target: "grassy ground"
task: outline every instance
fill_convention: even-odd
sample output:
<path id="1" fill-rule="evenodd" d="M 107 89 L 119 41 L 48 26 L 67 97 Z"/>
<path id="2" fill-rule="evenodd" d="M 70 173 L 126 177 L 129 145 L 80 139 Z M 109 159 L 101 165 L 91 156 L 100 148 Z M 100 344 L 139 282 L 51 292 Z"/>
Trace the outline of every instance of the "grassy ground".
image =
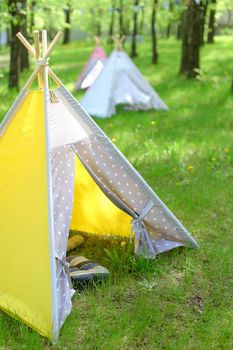
<path id="1" fill-rule="evenodd" d="M 204 80 L 200 82 L 186 80 L 178 75 L 180 55 L 180 44 L 172 40 L 159 43 L 160 60 L 158 66 L 151 66 L 150 61 L 150 52 L 148 44 L 142 44 L 136 63 L 170 108 L 170 112 L 137 112 L 125 111 L 120 108 L 116 116 L 108 120 L 97 120 L 98 124 L 102 127 L 145 178 L 156 192 L 183 222 L 200 244 L 200 250 L 181 249 L 169 252 L 158 257 L 154 263 L 142 259 L 136 260 L 132 255 L 130 246 L 123 247 L 115 241 L 104 250 L 101 242 L 95 242 L 94 250 L 90 240 L 82 250 L 86 255 L 93 256 L 108 267 L 112 273 L 112 277 L 107 283 L 80 291 L 75 295 L 73 311 L 63 327 L 58 345 L 52 346 L 39 335 L 22 324 L 0 313 L 0 349 L 69 349 L 109 349 L 113 350 L 134 349 L 198 349 L 231 349 L 233 342 L 233 276 L 232 269 L 233 261 L 232 220 L 233 202 L 232 198 L 233 188 L 233 120 L 232 115 L 233 99 L 229 91 L 230 83 L 227 79 L 232 68 L 232 40 L 228 38 L 218 38 L 216 44 L 203 47 L 201 58 Z M 54 53 L 50 64 L 71 90 L 77 75 L 89 54 L 91 45 L 73 43 L 65 48 L 60 46 Z M 6 76 L 7 53 L 3 52 L 0 58 L 2 73 L 0 92 L 0 120 L 16 95 L 7 91 Z M 22 81 L 26 78 L 27 74 L 23 74 Z"/>

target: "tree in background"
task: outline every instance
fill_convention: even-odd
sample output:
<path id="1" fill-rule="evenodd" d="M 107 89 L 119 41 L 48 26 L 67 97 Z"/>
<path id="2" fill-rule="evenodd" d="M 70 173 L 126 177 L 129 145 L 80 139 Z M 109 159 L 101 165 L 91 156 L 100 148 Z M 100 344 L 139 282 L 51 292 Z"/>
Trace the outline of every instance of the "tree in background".
<path id="1" fill-rule="evenodd" d="M 9 82 L 9 88 L 14 88 L 18 89 L 19 87 L 19 83 L 20 63 L 20 44 L 16 36 L 17 32 L 21 31 L 20 30 L 20 9 L 18 5 L 18 1 L 16 0 L 8 0 L 8 10 L 10 17 L 11 34 L 10 49 L 10 61 Z"/>
<path id="2" fill-rule="evenodd" d="M 27 0 L 21 0 L 21 9 L 20 14 L 21 12 L 20 21 L 20 30 L 22 34 L 26 37 L 27 37 Z M 24 69 L 28 69 L 29 67 L 29 57 L 28 50 L 23 46 L 25 45 L 20 45 L 20 66 L 19 68 L 21 73 Z"/>
<path id="3" fill-rule="evenodd" d="M 119 14 L 119 35 L 121 36 L 125 34 L 124 28 L 123 17 L 123 0 L 119 0 L 119 10 L 118 8 Z"/>
<path id="4" fill-rule="evenodd" d="M 71 4 L 69 3 L 67 3 L 65 9 L 64 7 L 65 21 L 65 26 L 64 35 L 63 44 L 68 44 L 70 41 L 70 34 L 71 18 L 71 13 L 72 9 L 71 8 Z"/>
<path id="5" fill-rule="evenodd" d="M 201 24 L 201 6 L 194 0 L 189 0 L 189 2 L 183 16 L 182 31 L 182 55 L 180 67 L 180 73 L 184 74 L 189 78 L 194 78 L 197 76 L 200 63 L 199 62 L 200 40 L 201 34 L 200 36 Z"/>
<path id="6" fill-rule="evenodd" d="M 131 56 L 132 58 L 137 57 L 137 49 L 136 45 L 137 41 L 138 25 L 138 16 L 139 4 L 139 0 L 134 0 L 133 17 L 133 28 L 132 37 L 131 52 Z"/>
<path id="7" fill-rule="evenodd" d="M 208 30 L 207 41 L 208 43 L 212 43 L 214 42 L 215 28 L 215 21 L 216 5 L 217 1 L 215 0 L 211 0 L 211 3 L 209 17 Z"/>
<path id="8" fill-rule="evenodd" d="M 109 37 L 108 42 L 110 43 L 114 42 L 113 41 L 112 37 L 114 33 L 115 15 L 115 10 L 116 12 L 115 4 L 115 0 L 112 0 L 112 6 L 110 10 L 111 17 L 110 22 L 108 35 Z"/>
<path id="9" fill-rule="evenodd" d="M 200 37 L 200 45 L 204 45 L 205 39 L 205 28 L 207 13 L 208 6 L 209 0 L 203 0 L 200 2 L 201 10 L 201 20 Z"/>
<path id="10" fill-rule="evenodd" d="M 28 8 L 29 8 L 29 25 L 31 37 L 32 40 L 32 34 L 34 29 L 35 23 L 35 14 L 36 2 L 37 1 L 34 0 L 30 1 Z"/>
<path id="11" fill-rule="evenodd" d="M 157 64 L 158 60 L 157 41 L 157 37 L 156 22 L 156 16 L 157 10 L 158 0 L 152 0 L 152 6 L 151 23 L 151 27 L 152 45 L 152 62 L 153 64 Z"/>
<path id="12" fill-rule="evenodd" d="M 168 21 L 166 33 L 166 37 L 169 38 L 171 33 L 171 27 L 173 12 L 174 7 L 174 3 L 173 1 L 175 0 L 169 0 L 168 12 L 167 17 L 168 15 Z"/>
<path id="13" fill-rule="evenodd" d="M 92 36 L 100 36 L 104 33 L 109 33 L 109 29 L 111 16 L 109 16 L 111 10 L 109 7 L 109 0 L 79 0 L 78 5 L 76 1 L 73 1 L 72 10 L 73 8 L 72 17 L 74 22 L 78 23 L 79 29 Z"/>
<path id="14" fill-rule="evenodd" d="M 132 6 L 127 5 L 126 0 L 124 3 L 124 9 L 123 7 L 124 15 L 124 20 L 123 25 L 124 35 L 128 35 L 131 36 L 132 34 L 131 28 L 132 16 Z M 132 2 L 133 1 L 130 1 L 130 5 Z"/>
<path id="15" fill-rule="evenodd" d="M 145 11 L 145 6 L 144 4 L 140 6 L 141 10 L 141 14 L 140 29 L 140 33 L 143 33 L 144 25 Z"/>
<path id="16" fill-rule="evenodd" d="M 182 24 L 184 21 L 184 16 L 185 12 L 183 9 L 180 13 L 180 15 L 177 27 L 177 31 L 176 38 L 179 40 L 183 39 L 182 38 Z"/>

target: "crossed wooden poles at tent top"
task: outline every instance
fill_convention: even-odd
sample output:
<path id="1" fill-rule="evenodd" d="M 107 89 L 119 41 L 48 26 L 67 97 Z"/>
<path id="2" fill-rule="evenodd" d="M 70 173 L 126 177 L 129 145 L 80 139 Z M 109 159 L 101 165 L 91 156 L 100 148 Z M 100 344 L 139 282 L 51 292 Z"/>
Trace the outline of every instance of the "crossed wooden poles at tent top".
<path id="1" fill-rule="evenodd" d="M 38 81 L 39 89 L 48 89 L 48 74 L 53 79 L 56 84 L 60 86 L 63 85 L 61 81 L 51 69 L 48 65 L 48 60 L 51 53 L 57 43 L 61 37 L 63 33 L 60 31 L 58 32 L 49 46 L 47 48 L 47 31 L 42 29 L 42 42 L 43 54 L 41 58 L 39 32 L 40 31 L 36 30 L 34 32 L 34 38 L 35 50 L 26 39 L 20 32 L 16 34 L 17 37 L 32 55 L 35 59 L 36 57 L 37 65 L 24 87 L 25 91 L 29 88 L 38 75 Z M 43 78 L 42 75 L 42 69 L 43 71 Z"/>
<path id="2" fill-rule="evenodd" d="M 120 35 L 118 36 L 112 36 L 113 41 L 115 45 L 115 50 L 118 51 L 122 51 L 123 49 L 123 44 L 125 37 L 125 35 L 120 36 Z"/>

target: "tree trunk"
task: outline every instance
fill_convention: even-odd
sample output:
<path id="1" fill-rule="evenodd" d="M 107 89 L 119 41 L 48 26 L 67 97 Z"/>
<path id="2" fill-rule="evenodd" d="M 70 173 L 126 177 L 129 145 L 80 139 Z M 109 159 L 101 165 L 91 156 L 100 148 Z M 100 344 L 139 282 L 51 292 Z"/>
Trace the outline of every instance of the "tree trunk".
<path id="1" fill-rule="evenodd" d="M 190 0 L 189 4 L 187 5 L 187 9 L 185 10 L 182 27 L 182 55 L 180 69 L 180 73 L 184 73 L 189 78 L 195 78 L 198 73 L 197 71 L 199 68 L 199 56 L 200 46 L 201 12 L 200 5 L 194 0 Z"/>
<path id="2" fill-rule="evenodd" d="M 123 28 L 124 32 L 124 35 L 131 35 L 130 26 L 130 20 L 129 18 L 125 18 L 124 23 L 124 30 Z"/>
<path id="3" fill-rule="evenodd" d="M 7 32 L 7 43 L 6 41 L 7 46 L 10 46 L 11 36 L 10 29 L 8 26 L 6 30 Z"/>
<path id="4" fill-rule="evenodd" d="M 35 20 L 34 16 L 35 12 L 36 1 L 34 0 L 35 1 L 31 1 L 30 6 L 30 15 L 29 19 L 30 18 L 29 22 L 30 28 L 30 33 L 32 39 L 33 37 L 33 32 L 35 24 Z"/>
<path id="5" fill-rule="evenodd" d="M 21 0 L 21 10 L 25 11 L 23 12 L 25 13 L 21 13 L 20 24 L 20 30 L 22 34 L 26 37 L 27 37 L 27 0 Z M 21 72 L 25 69 L 29 69 L 29 57 L 28 50 L 23 46 L 25 45 L 21 45 L 20 48 L 20 72 Z"/>
<path id="6" fill-rule="evenodd" d="M 217 0 L 212 0 L 211 3 L 211 7 L 209 16 L 208 31 L 207 41 L 208 43 L 212 43 L 214 42 L 215 28 L 215 22 L 216 4 Z"/>
<path id="7" fill-rule="evenodd" d="M 145 8 L 143 4 L 141 7 L 141 16 L 140 29 L 140 33 L 143 34 L 144 26 L 145 11 Z"/>
<path id="8" fill-rule="evenodd" d="M 102 31 L 100 21 L 98 24 L 97 22 L 96 31 L 96 36 L 100 37 L 102 35 Z"/>
<path id="9" fill-rule="evenodd" d="M 208 0 L 205 0 L 201 2 L 201 11 L 202 9 L 201 16 L 201 20 L 200 37 L 200 45 L 203 46 L 205 41 L 204 39 L 205 33 L 205 27 L 206 17 L 208 5 Z"/>
<path id="10" fill-rule="evenodd" d="M 119 3 L 119 32 L 120 36 L 124 35 L 123 17 L 123 0 L 120 0 Z"/>
<path id="11" fill-rule="evenodd" d="M 112 35 L 113 37 L 114 31 L 115 15 L 115 0 L 112 0 L 112 4 L 111 17 L 109 29 L 109 37 L 108 42 L 111 43 L 113 42 Z"/>
<path id="12" fill-rule="evenodd" d="M 68 44 L 70 41 L 70 31 L 71 15 L 71 8 L 70 4 L 67 4 L 67 6 L 64 11 L 65 13 L 65 22 L 67 26 L 65 28 L 64 33 L 64 37 L 63 44 Z"/>
<path id="13" fill-rule="evenodd" d="M 169 0 L 169 10 L 168 19 L 168 23 L 166 33 L 166 37 L 169 38 L 171 33 L 171 18 L 173 10 L 173 0 Z"/>
<path id="14" fill-rule="evenodd" d="M 151 26 L 152 44 L 152 64 L 157 64 L 158 60 L 157 42 L 156 22 L 156 16 L 157 6 L 158 0 L 153 0 L 151 22 Z"/>
<path id="15" fill-rule="evenodd" d="M 134 3 L 135 8 L 134 6 L 133 21 L 133 28 L 132 39 L 131 52 L 131 56 L 132 58 L 137 57 L 137 46 L 136 48 L 137 42 L 136 43 L 137 35 L 137 28 L 138 12 L 136 6 L 140 5 L 139 4 L 139 0 L 135 0 Z"/>
<path id="16" fill-rule="evenodd" d="M 8 5 L 9 13 L 11 17 L 11 23 L 10 21 L 11 29 L 10 51 L 10 62 L 9 79 L 9 83 L 8 81 L 9 88 L 14 88 L 18 89 L 19 87 L 19 79 L 20 57 L 20 43 L 16 36 L 17 32 L 20 32 L 19 10 L 17 6 L 18 2 L 18 0 L 8 0 Z"/>
<path id="17" fill-rule="evenodd" d="M 184 20 L 185 11 L 182 11 L 180 15 L 180 20 L 177 27 L 177 36 L 176 34 L 177 40 L 181 40 L 182 38 L 182 28 Z"/>
<path id="18" fill-rule="evenodd" d="M 189 64 L 188 61 L 188 55 L 189 57 L 188 50 L 189 43 L 188 40 L 188 33 L 187 29 L 188 23 L 188 10 L 184 10 L 182 14 L 181 29 L 181 33 L 180 33 L 182 41 L 182 52 L 180 69 L 180 73 L 186 73 L 188 69 Z"/>

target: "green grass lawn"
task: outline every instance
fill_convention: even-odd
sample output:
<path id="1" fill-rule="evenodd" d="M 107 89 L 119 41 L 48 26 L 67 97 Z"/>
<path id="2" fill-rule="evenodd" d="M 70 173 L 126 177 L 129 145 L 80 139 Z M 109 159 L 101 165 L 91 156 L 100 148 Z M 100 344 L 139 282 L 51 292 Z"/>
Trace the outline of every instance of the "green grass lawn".
<path id="1" fill-rule="evenodd" d="M 178 75 L 180 56 L 180 43 L 174 40 L 159 42 L 160 57 L 158 66 L 151 66 L 149 43 L 141 43 L 139 56 L 135 61 L 145 76 L 171 109 L 167 112 L 131 112 L 119 107 L 118 114 L 110 119 L 96 121 L 99 124 L 147 181 L 160 197 L 179 218 L 200 244 L 200 250 L 183 249 L 175 250 L 160 256 L 154 261 L 133 258 L 131 245 L 122 246 L 116 240 L 108 244 L 107 251 L 103 249 L 107 243 L 88 241 L 81 251 L 86 255 L 93 257 L 108 267 L 112 274 L 111 279 L 104 284 L 79 291 L 73 298 L 73 311 L 63 327 L 58 344 L 51 346 L 49 342 L 21 323 L 0 312 L 0 349 L 18 350 L 23 349 L 76 349 L 91 350 L 170 349 L 174 350 L 198 349 L 232 349 L 233 339 L 233 242 L 232 238 L 233 226 L 233 142 L 233 98 L 230 92 L 230 80 L 232 65 L 232 38 L 217 38 L 215 45 L 204 46 L 201 53 L 201 64 L 205 77 L 204 81 L 195 81 L 187 80 Z M 73 43 L 65 47 L 57 47 L 51 59 L 51 66 L 71 91 L 76 78 L 92 49 L 92 44 L 80 43 Z M 7 52 L 3 51 L 0 57 L 1 76 L 0 81 L 0 121 L 14 99 L 16 92 L 9 92 L 7 88 Z M 22 74 L 22 84 L 26 79 L 29 72 Z M 78 91 L 76 98 L 82 96 Z"/>

